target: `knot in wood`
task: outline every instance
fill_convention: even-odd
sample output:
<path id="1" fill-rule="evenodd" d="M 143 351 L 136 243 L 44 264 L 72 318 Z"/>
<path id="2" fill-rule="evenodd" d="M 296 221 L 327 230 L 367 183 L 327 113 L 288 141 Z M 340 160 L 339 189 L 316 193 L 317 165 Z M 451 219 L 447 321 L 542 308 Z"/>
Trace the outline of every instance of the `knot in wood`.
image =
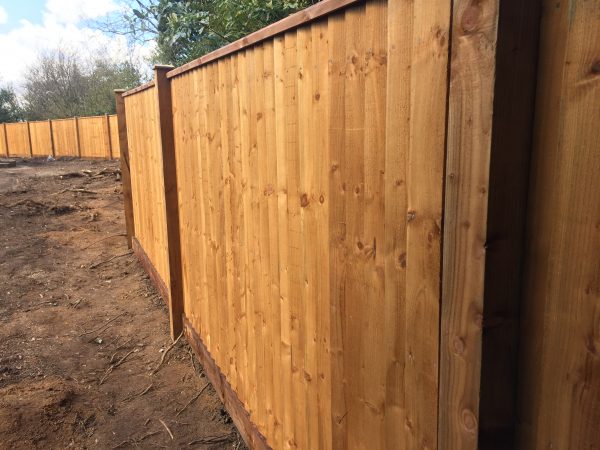
<path id="1" fill-rule="evenodd" d="M 301 207 L 306 207 L 310 204 L 309 203 L 308 197 L 306 193 L 305 193 L 301 195 L 300 199 Z"/>
<path id="2" fill-rule="evenodd" d="M 479 23 L 480 12 L 480 7 L 477 5 L 470 5 L 463 14 L 461 22 L 461 26 L 465 34 L 469 34 L 474 32 L 477 28 Z"/>

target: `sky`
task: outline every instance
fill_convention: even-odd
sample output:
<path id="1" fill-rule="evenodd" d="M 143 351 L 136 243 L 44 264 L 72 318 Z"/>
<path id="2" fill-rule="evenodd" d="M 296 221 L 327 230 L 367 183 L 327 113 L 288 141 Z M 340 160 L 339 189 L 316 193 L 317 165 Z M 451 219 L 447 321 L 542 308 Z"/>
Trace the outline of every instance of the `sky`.
<path id="1" fill-rule="evenodd" d="M 150 45 L 143 46 L 139 45 L 129 51 L 125 37 L 106 34 L 90 27 L 90 21 L 100 20 L 108 14 L 116 12 L 122 7 L 121 0 L 0 0 L 0 86 L 9 84 L 19 91 L 24 70 L 35 61 L 38 54 L 43 51 L 55 49 L 59 47 L 79 53 L 88 58 L 92 58 L 96 55 L 108 56 L 117 60 L 125 59 L 131 54 L 139 59 L 149 55 L 151 51 Z"/>

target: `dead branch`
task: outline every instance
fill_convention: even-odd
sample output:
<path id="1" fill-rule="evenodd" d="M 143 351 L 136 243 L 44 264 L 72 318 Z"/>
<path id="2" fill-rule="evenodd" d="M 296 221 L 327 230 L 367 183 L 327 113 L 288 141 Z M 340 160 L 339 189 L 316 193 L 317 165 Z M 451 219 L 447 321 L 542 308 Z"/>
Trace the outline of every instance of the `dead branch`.
<path id="1" fill-rule="evenodd" d="M 126 312 L 122 312 L 108 321 L 106 322 L 101 326 L 100 327 L 90 331 L 80 334 L 80 337 L 82 337 L 99 331 L 102 330 L 111 323 L 118 318 L 126 314 Z"/>
<path id="2" fill-rule="evenodd" d="M 183 331 L 172 344 L 164 351 L 160 362 L 157 367 L 156 367 L 152 373 L 152 375 L 156 374 L 163 364 L 167 355 L 175 346 L 183 335 Z"/>
<path id="3" fill-rule="evenodd" d="M 164 427 L 170 436 L 171 440 L 174 440 L 174 438 L 173 434 L 165 422 L 161 419 L 159 419 L 159 421 Z"/>
<path id="4" fill-rule="evenodd" d="M 118 367 L 125 362 L 126 358 L 131 354 L 137 351 L 137 349 L 134 349 L 130 351 L 125 355 L 116 363 L 112 365 L 107 369 L 102 377 L 99 381 L 98 385 L 102 385 L 104 382 L 113 371 L 114 369 Z"/>
<path id="5" fill-rule="evenodd" d="M 70 192 L 81 193 L 98 195 L 98 192 L 85 189 L 81 188 L 69 188 L 50 194 L 53 195 L 59 195 L 63 193 Z"/>
<path id="6" fill-rule="evenodd" d="M 109 361 L 109 364 L 112 364 L 114 361 L 119 350 L 121 349 L 131 342 L 132 339 L 130 338 L 124 343 L 118 346 L 115 350 Z"/>
<path id="7" fill-rule="evenodd" d="M 85 250 L 98 243 L 113 237 L 119 237 L 126 236 L 126 234 L 124 233 L 119 233 L 117 234 L 111 234 L 113 235 L 106 236 L 101 239 L 97 240 L 93 242 L 87 246 L 84 247 L 80 250 Z"/>
<path id="8" fill-rule="evenodd" d="M 175 417 L 179 416 L 182 412 L 186 410 L 192 403 L 200 397 L 203 392 L 207 389 L 210 384 L 211 383 L 207 383 L 200 391 L 200 392 L 187 402 L 187 404 L 180 410 L 176 413 Z"/>
<path id="9" fill-rule="evenodd" d="M 214 444 L 221 443 L 232 442 L 236 437 L 235 433 L 230 433 L 232 434 L 217 436 L 208 436 L 197 439 L 188 443 L 188 446 L 203 444 Z"/>
<path id="10" fill-rule="evenodd" d="M 121 401 L 123 402 L 127 402 L 144 395 L 148 392 L 150 391 L 153 386 L 153 383 L 140 392 L 136 394 L 130 395 L 126 397 Z"/>
<path id="11" fill-rule="evenodd" d="M 121 173 L 120 169 L 115 169 L 105 168 L 96 173 L 91 175 L 93 177 L 97 177 L 105 175 L 114 175 L 119 174 Z"/>
<path id="12" fill-rule="evenodd" d="M 133 253 L 132 250 L 127 251 L 127 252 L 113 256 L 110 258 L 106 260 L 93 264 L 89 266 L 89 269 L 94 269 L 100 266 L 120 257 L 122 257 L 130 255 Z"/>
<path id="13" fill-rule="evenodd" d="M 113 447 L 111 448 L 114 450 L 118 449 L 127 445 L 132 445 L 136 446 L 142 442 L 149 437 L 153 436 L 160 433 L 161 429 L 156 431 L 150 432 L 138 438 L 132 438 L 128 439 Z"/>

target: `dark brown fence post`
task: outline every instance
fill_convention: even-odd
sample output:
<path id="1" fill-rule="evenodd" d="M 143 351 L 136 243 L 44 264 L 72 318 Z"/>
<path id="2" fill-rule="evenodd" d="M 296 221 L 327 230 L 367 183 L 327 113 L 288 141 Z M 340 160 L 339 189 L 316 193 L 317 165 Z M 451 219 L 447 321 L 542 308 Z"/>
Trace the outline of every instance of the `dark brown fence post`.
<path id="1" fill-rule="evenodd" d="M 3 124 L 4 134 L 4 140 L 5 144 L 6 156 L 7 158 L 11 156 L 10 155 L 8 144 L 8 139 L 7 132 L 6 123 Z"/>
<path id="2" fill-rule="evenodd" d="M 107 159 L 112 161 L 113 157 L 112 144 L 111 139 L 110 122 L 108 113 L 106 113 L 105 116 L 105 137 L 106 141 Z"/>
<path id="3" fill-rule="evenodd" d="M 26 121 L 27 129 L 28 140 L 29 150 L 29 154 L 30 158 L 33 158 L 32 146 L 31 133 L 30 129 L 30 125 L 29 121 Z"/>
<path id="4" fill-rule="evenodd" d="M 76 117 L 74 118 L 75 126 L 75 133 L 76 137 L 77 153 L 78 157 L 81 158 L 81 148 L 80 141 L 79 130 L 78 117 Z"/>
<path id="5" fill-rule="evenodd" d="M 166 211 L 166 219 L 168 244 L 170 291 L 169 307 L 171 331 L 171 337 L 174 339 L 180 335 L 183 329 L 182 317 L 183 311 L 183 294 L 179 224 L 177 179 L 174 142 L 171 92 L 170 80 L 166 76 L 167 72 L 174 68 L 171 66 L 157 65 L 154 69 L 158 108 L 160 141 L 162 149 L 163 171 Z"/>
<path id="6" fill-rule="evenodd" d="M 120 166 L 123 190 L 125 219 L 126 225 L 126 234 L 128 247 L 132 249 L 132 239 L 135 233 L 131 183 L 130 172 L 130 165 L 128 143 L 126 123 L 126 118 L 124 101 L 122 94 L 125 90 L 115 90 L 116 111 L 118 128 L 120 155 Z"/>
<path id="7" fill-rule="evenodd" d="M 57 157 L 56 156 L 55 149 L 53 132 L 52 121 L 51 119 L 48 120 L 50 137 L 51 147 L 51 153 L 53 158 Z"/>

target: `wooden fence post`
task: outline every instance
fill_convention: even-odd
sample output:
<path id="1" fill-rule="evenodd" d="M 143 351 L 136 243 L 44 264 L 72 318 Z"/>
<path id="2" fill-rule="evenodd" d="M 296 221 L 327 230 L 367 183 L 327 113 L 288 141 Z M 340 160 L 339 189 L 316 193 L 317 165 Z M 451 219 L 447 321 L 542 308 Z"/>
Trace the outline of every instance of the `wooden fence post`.
<path id="1" fill-rule="evenodd" d="M 122 96 L 124 90 L 115 90 L 116 109 L 119 139 L 120 159 L 120 166 L 123 191 L 126 228 L 126 235 L 128 248 L 132 248 L 132 239 L 135 233 L 132 194 L 130 172 L 130 164 L 125 109 L 124 100 Z"/>
<path id="2" fill-rule="evenodd" d="M 78 157 L 81 158 L 81 152 L 80 139 L 79 132 L 78 117 L 76 117 L 74 118 L 75 124 L 75 133 L 76 137 L 77 153 Z"/>
<path id="3" fill-rule="evenodd" d="M 49 127 L 50 139 L 51 145 L 51 149 L 52 157 L 55 158 L 56 156 L 54 140 L 53 132 L 52 121 L 51 119 L 48 119 Z"/>
<path id="4" fill-rule="evenodd" d="M 177 178 L 174 143 L 171 91 L 171 85 L 166 73 L 174 68 L 172 66 L 156 65 L 154 69 L 159 119 L 159 131 L 162 154 L 164 190 L 166 209 L 166 218 L 168 245 L 170 292 L 169 306 L 171 333 L 172 340 L 180 335 L 183 329 L 183 295 L 179 221 Z"/>
<path id="5" fill-rule="evenodd" d="M 111 139 L 110 122 L 108 113 L 105 113 L 105 137 L 106 141 L 107 159 L 112 161 L 113 157 L 112 144 Z"/>
<path id="6" fill-rule="evenodd" d="M 28 138 L 29 152 L 29 153 L 30 158 L 33 158 L 32 145 L 31 135 L 30 126 L 30 122 L 26 120 Z"/>
<path id="7" fill-rule="evenodd" d="M 4 134 L 5 148 L 6 152 L 6 156 L 7 158 L 11 156 L 10 155 L 8 144 L 8 140 L 7 133 L 6 123 L 3 124 Z"/>

